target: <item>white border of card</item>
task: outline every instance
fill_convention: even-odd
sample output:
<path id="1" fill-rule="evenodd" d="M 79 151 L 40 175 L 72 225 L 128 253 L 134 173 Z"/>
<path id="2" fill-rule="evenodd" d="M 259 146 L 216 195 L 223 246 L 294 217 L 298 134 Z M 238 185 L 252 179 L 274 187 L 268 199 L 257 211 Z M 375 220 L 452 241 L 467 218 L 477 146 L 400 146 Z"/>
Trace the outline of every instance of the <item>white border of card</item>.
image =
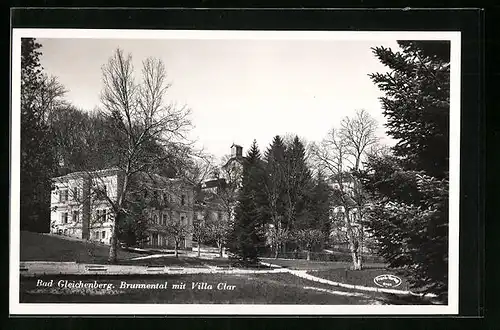
<path id="1" fill-rule="evenodd" d="M 460 137 L 460 90 L 461 32 L 403 32 L 294 31 L 223 31 L 201 30 L 196 31 L 178 30 L 109 30 L 87 29 L 13 29 L 12 40 L 12 117 L 11 143 L 10 232 L 10 263 L 9 310 L 11 314 L 49 315 L 53 314 L 90 315 L 118 314 L 123 315 L 157 314 L 166 315 L 214 315 L 218 314 L 232 315 L 357 315 L 418 314 L 458 314 L 459 217 Z M 108 304 L 98 303 L 94 304 L 80 303 L 69 304 L 37 303 L 19 303 L 20 229 L 19 209 L 20 175 L 20 77 L 21 37 L 52 38 L 164 39 L 303 39 L 348 40 L 451 40 L 450 135 L 450 162 L 449 263 L 449 295 L 448 305 L 282 305 L 264 304 L 260 305 L 248 304 L 209 304 L 205 305 L 191 304 Z"/>

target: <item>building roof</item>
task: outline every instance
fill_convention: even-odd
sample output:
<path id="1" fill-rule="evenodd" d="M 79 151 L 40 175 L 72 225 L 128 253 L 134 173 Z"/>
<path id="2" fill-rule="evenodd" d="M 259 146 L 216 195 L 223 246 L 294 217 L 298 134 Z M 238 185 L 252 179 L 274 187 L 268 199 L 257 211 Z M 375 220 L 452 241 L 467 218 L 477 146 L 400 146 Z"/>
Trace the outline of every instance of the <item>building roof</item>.
<path id="1" fill-rule="evenodd" d="M 61 176 L 55 177 L 52 179 L 55 180 L 60 181 L 68 179 L 74 179 L 92 176 L 95 175 L 113 175 L 123 170 L 117 167 L 113 167 L 113 168 L 91 171 L 81 171 L 69 173 L 65 175 Z"/>
<path id="2" fill-rule="evenodd" d="M 176 184 L 182 184 L 194 186 L 195 185 L 182 178 L 168 178 L 154 173 L 138 172 L 134 174 L 133 180 L 142 184 L 147 184 L 155 186 L 160 186 Z M 94 171 L 84 171 L 74 172 L 61 176 L 52 179 L 58 181 L 63 181 L 69 179 L 74 179 L 86 177 L 90 177 L 100 175 L 106 176 L 110 175 L 114 175 L 124 171 L 116 167 L 112 168 Z"/>
<path id="3" fill-rule="evenodd" d="M 245 157 L 243 156 L 237 156 L 235 157 L 231 157 L 222 167 L 224 168 L 228 166 L 233 162 L 239 162 L 237 163 L 242 164 Z"/>

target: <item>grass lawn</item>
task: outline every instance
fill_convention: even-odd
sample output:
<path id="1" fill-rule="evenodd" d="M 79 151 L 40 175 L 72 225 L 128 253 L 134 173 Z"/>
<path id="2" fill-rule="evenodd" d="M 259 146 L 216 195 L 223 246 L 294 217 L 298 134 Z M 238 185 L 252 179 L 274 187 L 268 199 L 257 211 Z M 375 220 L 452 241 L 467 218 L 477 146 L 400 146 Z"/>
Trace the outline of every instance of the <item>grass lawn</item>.
<path id="1" fill-rule="evenodd" d="M 370 287 L 378 287 L 373 281 L 376 276 L 387 274 L 398 276 L 402 281 L 398 287 L 392 288 L 398 290 L 411 291 L 409 282 L 397 272 L 383 267 L 377 267 L 373 266 L 370 268 L 365 268 L 361 270 L 351 270 L 347 268 L 343 269 L 339 268 L 324 270 L 311 270 L 306 272 L 309 274 L 318 277 L 345 284 L 360 285 Z M 386 304 L 397 305 L 406 305 L 410 304 L 417 305 L 424 305 L 431 304 L 431 301 L 417 296 L 384 293 L 380 293 L 375 295 L 378 299 Z"/>
<path id="2" fill-rule="evenodd" d="M 246 275 L 224 274 L 202 274 L 198 275 L 167 275 L 142 277 L 138 276 L 50 276 L 35 278 L 22 278 L 20 286 L 20 303 L 52 303 L 56 302 L 77 303 L 125 303 L 220 304 L 372 304 L 376 301 L 374 293 L 357 293 L 352 295 L 349 291 L 306 280 L 289 274 L 252 274 Z M 91 282 L 95 280 L 99 283 L 114 286 L 107 289 L 88 289 L 60 288 L 57 283 L 61 280 Z M 163 284 L 167 282 L 166 288 L 149 289 L 125 287 L 121 283 L 131 284 Z M 37 287 L 36 282 L 40 279 L 47 281 L 54 280 L 54 285 L 50 287 Z M 185 289 L 173 289 L 172 284 L 186 284 Z M 206 283 L 206 289 L 196 288 L 196 283 Z M 218 288 L 218 283 L 226 283 L 226 289 Z M 321 289 L 334 290 L 331 292 L 322 292 Z M 313 287 L 317 289 L 307 289 L 303 287 Z"/>
<path id="3" fill-rule="evenodd" d="M 20 261 L 75 261 L 81 263 L 107 263 L 109 250 L 109 246 L 102 245 L 90 242 L 66 239 L 53 236 L 30 232 L 21 231 L 20 238 Z M 142 256 L 141 254 L 118 250 L 117 255 L 118 259 L 121 260 Z"/>
<path id="4" fill-rule="evenodd" d="M 321 261 L 315 261 L 303 259 L 297 259 L 291 260 L 287 259 L 283 259 L 263 258 L 262 261 L 268 263 L 291 269 L 304 270 L 318 270 L 341 269 L 350 268 L 351 263 L 347 262 Z M 381 268 L 386 265 L 380 264 L 367 264 L 366 267 L 369 268 Z"/>
<path id="5" fill-rule="evenodd" d="M 367 268 L 360 270 L 351 270 L 346 268 L 342 269 L 338 268 L 325 270 L 309 271 L 307 273 L 315 276 L 333 281 L 342 283 L 372 287 L 379 287 L 374 282 L 374 278 L 377 276 L 387 274 L 398 276 L 402 281 L 400 285 L 393 289 L 404 290 L 410 290 L 409 284 L 407 280 L 396 272 L 382 267 L 377 268 Z"/>
<path id="6" fill-rule="evenodd" d="M 145 259 L 133 260 L 125 260 L 120 262 L 120 264 L 125 265 L 157 266 L 167 266 L 190 267 L 201 267 L 205 268 L 210 267 L 222 267 L 227 268 L 231 266 L 231 262 L 226 258 L 202 259 L 204 258 L 188 257 L 180 256 L 177 258 L 173 256 L 165 256 L 163 257 L 158 257 Z"/>
<path id="7" fill-rule="evenodd" d="M 92 242 L 77 240 L 73 240 L 44 234 L 21 231 L 21 238 L 20 257 L 21 261 L 55 261 L 59 262 L 70 261 L 74 261 L 80 263 L 85 263 L 108 264 L 107 260 L 109 251 L 109 246 L 98 244 Z M 148 256 L 147 255 L 126 251 L 119 249 L 117 252 L 118 264 L 125 265 L 158 266 L 189 267 L 231 267 L 231 261 L 226 258 L 220 258 L 206 259 L 194 257 L 188 257 L 181 254 L 177 258 L 172 254 L 156 258 L 150 258 L 135 260 L 131 260 L 132 258 Z M 260 265 L 255 268 L 265 269 L 270 267 Z"/>

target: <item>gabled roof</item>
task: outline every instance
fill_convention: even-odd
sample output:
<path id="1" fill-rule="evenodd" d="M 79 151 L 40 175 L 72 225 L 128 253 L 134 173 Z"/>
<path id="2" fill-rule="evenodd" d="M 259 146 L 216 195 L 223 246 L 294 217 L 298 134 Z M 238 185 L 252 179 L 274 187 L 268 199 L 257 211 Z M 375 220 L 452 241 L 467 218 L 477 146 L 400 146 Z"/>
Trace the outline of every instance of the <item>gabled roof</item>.
<path id="1" fill-rule="evenodd" d="M 227 162 L 227 163 L 222 166 L 224 168 L 230 165 L 231 163 L 236 161 L 237 162 L 241 165 L 246 158 L 247 157 L 241 156 L 237 156 L 235 157 L 231 157 Z"/>

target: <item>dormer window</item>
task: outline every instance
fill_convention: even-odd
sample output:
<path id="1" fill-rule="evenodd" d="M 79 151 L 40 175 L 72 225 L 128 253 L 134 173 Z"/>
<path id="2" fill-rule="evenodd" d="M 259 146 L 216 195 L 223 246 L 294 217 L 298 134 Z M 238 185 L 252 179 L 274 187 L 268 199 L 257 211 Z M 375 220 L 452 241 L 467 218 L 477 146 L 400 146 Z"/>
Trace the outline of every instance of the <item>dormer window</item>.
<path id="1" fill-rule="evenodd" d="M 183 193 L 181 196 L 181 205 L 184 206 L 186 202 L 186 197 Z"/>

